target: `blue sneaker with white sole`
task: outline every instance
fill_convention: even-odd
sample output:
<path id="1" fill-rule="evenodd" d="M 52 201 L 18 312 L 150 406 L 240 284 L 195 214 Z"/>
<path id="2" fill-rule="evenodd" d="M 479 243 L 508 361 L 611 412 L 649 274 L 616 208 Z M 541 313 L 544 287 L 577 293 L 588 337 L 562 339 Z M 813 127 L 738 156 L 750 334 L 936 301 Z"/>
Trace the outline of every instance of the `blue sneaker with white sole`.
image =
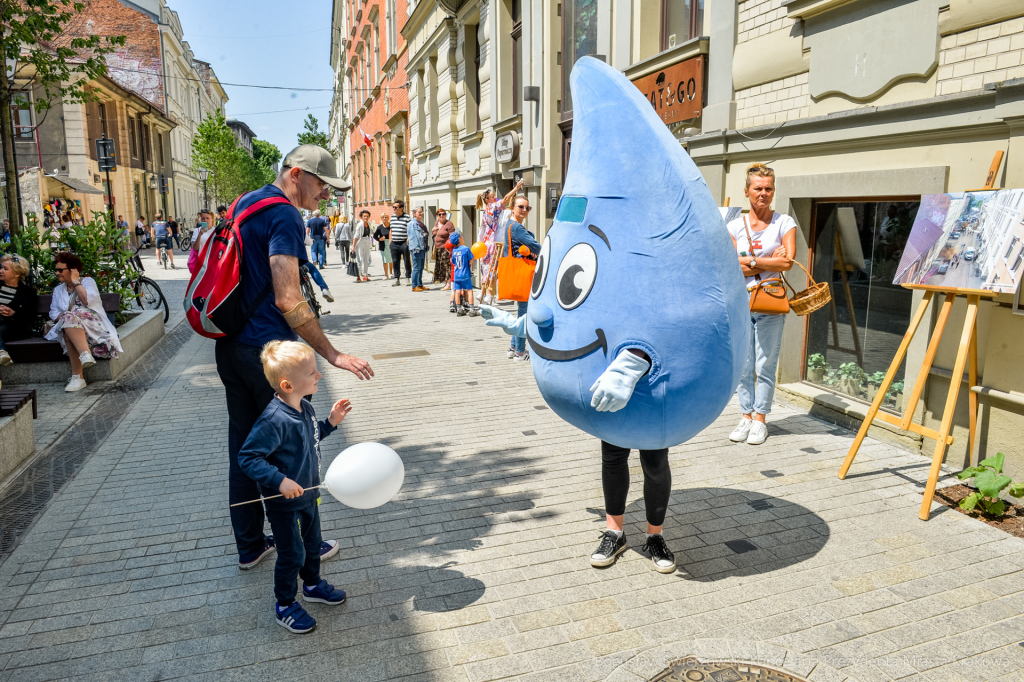
<path id="1" fill-rule="evenodd" d="M 338 541 L 334 540 L 327 540 L 322 542 L 320 552 L 320 557 L 321 561 L 325 561 L 333 557 L 339 552 L 340 548 Z"/>
<path id="2" fill-rule="evenodd" d="M 310 632 L 315 629 L 317 624 L 315 619 L 309 614 L 305 610 L 297 601 L 295 601 L 287 607 L 282 607 L 278 604 L 275 604 L 276 622 L 283 627 L 291 632 L 299 634 L 304 634 Z"/>
<path id="3" fill-rule="evenodd" d="M 239 568 L 242 570 L 249 570 L 257 565 L 267 556 L 276 550 L 276 544 L 273 536 L 269 536 L 265 538 L 264 547 L 262 551 L 240 555 L 239 560 Z"/>
<path id="4" fill-rule="evenodd" d="M 332 605 L 336 605 L 344 603 L 346 599 L 346 595 L 345 591 L 337 589 L 328 583 L 325 579 L 321 579 L 321 581 L 314 587 L 303 586 L 302 592 L 303 600 L 307 602 L 317 602 Z"/>

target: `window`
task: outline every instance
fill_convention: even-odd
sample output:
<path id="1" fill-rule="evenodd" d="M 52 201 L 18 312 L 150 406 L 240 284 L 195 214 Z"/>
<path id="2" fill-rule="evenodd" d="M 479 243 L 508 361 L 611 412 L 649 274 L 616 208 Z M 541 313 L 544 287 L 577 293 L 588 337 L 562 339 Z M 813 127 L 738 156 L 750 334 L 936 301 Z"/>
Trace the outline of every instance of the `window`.
<path id="1" fill-rule="evenodd" d="M 149 126 L 144 124 L 140 124 L 142 129 L 142 144 L 140 145 L 142 152 L 143 161 L 152 162 L 152 152 L 150 132 Z"/>
<path id="2" fill-rule="evenodd" d="M 522 56 L 521 46 L 522 32 L 522 0 L 512 0 L 512 18 L 513 26 L 511 34 L 512 44 L 512 84 L 513 90 L 512 115 L 521 114 L 523 89 L 521 60 Z M 597 2 L 592 0 L 592 4 L 596 10 Z"/>
<path id="3" fill-rule="evenodd" d="M 815 280 L 830 282 L 833 302 L 807 316 L 805 352 L 805 380 L 863 401 L 871 401 L 900 344 L 911 317 L 912 291 L 891 284 L 920 203 L 917 199 L 897 198 L 884 200 L 814 202 L 812 212 L 812 274 Z M 899 371 L 881 406 L 891 411 L 900 412 L 905 364 Z"/>
<path id="4" fill-rule="evenodd" d="M 700 36 L 702 30 L 704 6 L 704 0 L 661 0 L 661 25 L 660 50 L 666 50 L 681 44 L 690 39 Z M 696 3 L 696 12 L 691 10 Z"/>
<path id="5" fill-rule="evenodd" d="M 571 117 L 572 104 L 569 84 L 572 67 L 580 57 L 598 54 L 598 30 L 599 0 L 566 0 L 563 5 L 562 19 L 563 33 L 562 60 L 562 105 L 563 119 Z"/>
<path id="6" fill-rule="evenodd" d="M 130 154 L 133 159 L 138 159 L 138 147 L 136 133 L 137 135 L 137 121 L 135 117 L 129 115 L 128 120 L 129 146 L 130 150 Z"/>
<path id="7" fill-rule="evenodd" d="M 19 139 L 33 139 L 32 119 L 31 104 L 11 104 L 11 113 L 15 132 L 15 136 Z"/>
<path id="8" fill-rule="evenodd" d="M 472 88 L 473 102 L 473 108 L 475 109 L 476 131 L 481 130 L 482 126 L 480 114 L 481 92 L 481 84 L 479 72 L 481 64 L 481 53 L 480 42 L 477 30 L 478 26 L 466 26 L 467 37 L 472 36 L 474 48 Z"/>
<path id="9" fill-rule="evenodd" d="M 157 142 L 159 150 L 158 154 L 159 162 L 160 166 L 165 166 L 164 138 L 162 133 L 157 133 Z"/>
<path id="10" fill-rule="evenodd" d="M 98 116 L 100 124 L 101 137 L 110 137 L 107 126 L 106 105 L 105 103 L 98 103 Z"/>
<path id="11" fill-rule="evenodd" d="M 386 18 L 387 38 L 387 52 L 389 56 L 397 54 L 398 49 L 397 30 L 396 7 L 396 0 L 387 0 Z"/>

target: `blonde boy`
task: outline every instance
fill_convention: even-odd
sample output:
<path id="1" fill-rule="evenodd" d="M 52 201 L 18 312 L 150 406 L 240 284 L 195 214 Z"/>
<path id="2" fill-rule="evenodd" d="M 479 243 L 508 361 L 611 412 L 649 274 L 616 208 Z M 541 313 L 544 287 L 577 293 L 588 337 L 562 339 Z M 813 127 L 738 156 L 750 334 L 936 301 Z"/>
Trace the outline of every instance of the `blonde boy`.
<path id="1" fill-rule="evenodd" d="M 304 583 L 302 594 L 304 601 L 335 605 L 345 602 L 346 594 L 320 577 L 321 543 L 319 504 L 320 439 L 330 435 L 351 409 L 348 399 L 336 401 L 327 420 L 317 421 L 312 405 L 302 397 L 316 392 L 321 375 L 316 366 L 314 351 L 305 344 L 289 341 L 271 341 L 264 346 L 260 356 L 265 374 L 277 394 L 257 421 L 237 457 L 243 472 L 256 481 L 263 497 L 280 496 L 265 502 L 267 516 L 274 534 L 278 555 L 275 571 L 276 620 L 278 624 L 295 633 L 308 633 L 316 627 L 316 622 L 295 599 L 297 591 L 296 578 L 301 577 Z"/>

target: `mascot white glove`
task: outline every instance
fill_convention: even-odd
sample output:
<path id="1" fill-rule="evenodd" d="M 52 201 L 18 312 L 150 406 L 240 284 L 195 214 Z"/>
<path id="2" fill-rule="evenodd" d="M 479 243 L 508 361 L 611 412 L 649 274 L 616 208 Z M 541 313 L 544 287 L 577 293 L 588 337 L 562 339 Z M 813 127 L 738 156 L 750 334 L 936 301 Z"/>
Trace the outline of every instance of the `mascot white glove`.
<path id="1" fill-rule="evenodd" d="M 634 354 L 627 349 L 623 349 L 602 375 L 598 379 L 590 390 L 594 392 L 591 404 L 598 412 L 615 412 L 625 407 L 631 396 L 637 381 L 650 369 L 651 364 L 643 358 Z"/>
<path id="2" fill-rule="evenodd" d="M 508 334 L 513 336 L 522 337 L 526 336 L 525 330 L 526 316 L 517 318 L 506 312 L 494 307 L 480 304 L 479 309 L 482 317 L 487 320 L 486 325 L 500 327 Z"/>

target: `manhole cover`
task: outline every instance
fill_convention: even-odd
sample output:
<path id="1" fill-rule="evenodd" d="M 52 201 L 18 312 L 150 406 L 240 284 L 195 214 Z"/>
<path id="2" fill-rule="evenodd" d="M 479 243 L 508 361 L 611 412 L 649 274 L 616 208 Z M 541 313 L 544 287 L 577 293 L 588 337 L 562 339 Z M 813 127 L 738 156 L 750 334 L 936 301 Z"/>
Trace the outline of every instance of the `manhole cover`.
<path id="1" fill-rule="evenodd" d="M 712 662 L 704 663 L 692 658 L 688 658 L 671 665 L 665 670 L 652 678 L 650 682 L 807 682 L 803 679 L 769 668 L 742 663 L 722 662 Z"/>

